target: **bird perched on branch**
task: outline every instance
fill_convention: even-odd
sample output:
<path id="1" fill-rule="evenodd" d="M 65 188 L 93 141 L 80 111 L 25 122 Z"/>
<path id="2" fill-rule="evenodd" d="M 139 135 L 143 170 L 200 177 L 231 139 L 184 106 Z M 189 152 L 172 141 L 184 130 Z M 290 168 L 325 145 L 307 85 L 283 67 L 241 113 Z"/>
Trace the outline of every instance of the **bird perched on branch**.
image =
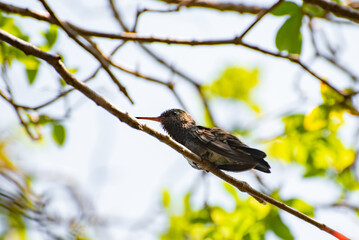
<path id="1" fill-rule="evenodd" d="M 211 162 L 218 168 L 224 170 L 236 172 L 244 171 L 254 169 L 267 173 L 270 173 L 270 165 L 263 159 L 267 156 L 264 152 L 250 147 L 243 143 L 236 137 L 228 132 L 218 128 L 210 128 L 197 125 L 191 116 L 185 111 L 178 109 L 172 109 L 164 112 L 158 117 L 137 117 L 137 119 L 142 119 L 156 121 L 160 122 L 165 131 L 176 141 L 180 143 L 204 160 Z M 190 165 L 197 169 L 201 169 L 199 165 L 191 160 L 187 159 Z"/>

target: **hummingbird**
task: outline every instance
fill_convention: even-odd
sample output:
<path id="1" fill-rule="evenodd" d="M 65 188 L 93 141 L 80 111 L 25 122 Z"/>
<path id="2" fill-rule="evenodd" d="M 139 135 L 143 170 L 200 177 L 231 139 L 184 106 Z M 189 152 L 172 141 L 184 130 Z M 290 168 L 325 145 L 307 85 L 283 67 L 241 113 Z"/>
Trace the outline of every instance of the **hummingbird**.
<path id="1" fill-rule="evenodd" d="M 139 119 L 150 120 L 160 122 L 164 130 L 176 141 L 183 145 L 197 155 L 203 160 L 208 161 L 215 165 L 218 169 L 235 172 L 239 172 L 254 169 L 267 173 L 270 173 L 270 165 L 263 159 L 266 157 L 266 153 L 248 146 L 241 141 L 235 136 L 224 130 L 216 127 L 206 127 L 197 125 L 193 118 L 185 111 L 178 109 L 171 109 L 164 112 L 158 117 L 136 117 Z M 203 170 L 198 164 L 187 158 L 186 159 L 193 168 Z"/>

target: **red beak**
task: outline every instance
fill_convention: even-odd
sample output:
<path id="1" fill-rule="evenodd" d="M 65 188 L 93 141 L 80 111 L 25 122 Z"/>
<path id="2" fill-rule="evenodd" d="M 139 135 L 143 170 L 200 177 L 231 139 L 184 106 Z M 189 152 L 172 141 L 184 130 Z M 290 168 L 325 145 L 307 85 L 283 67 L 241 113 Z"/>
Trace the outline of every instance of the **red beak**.
<path id="1" fill-rule="evenodd" d="M 141 119 L 154 121 L 161 122 L 162 118 L 160 117 L 136 117 L 137 119 Z"/>

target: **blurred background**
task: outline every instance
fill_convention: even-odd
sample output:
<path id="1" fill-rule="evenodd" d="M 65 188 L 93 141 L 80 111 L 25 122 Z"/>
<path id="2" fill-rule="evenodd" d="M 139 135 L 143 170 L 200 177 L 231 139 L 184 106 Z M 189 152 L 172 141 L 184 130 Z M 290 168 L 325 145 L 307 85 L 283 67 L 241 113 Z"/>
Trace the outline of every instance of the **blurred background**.
<path id="1" fill-rule="evenodd" d="M 270 9 L 277 1 L 214 0 L 209 1 L 151 0 L 67 0 L 47 2 L 59 19 L 68 22 L 75 31 L 77 41 L 69 37 L 62 28 L 50 23 L 48 14 L 41 1 L 0 0 L 0 28 L 51 53 L 60 54 L 71 73 L 122 111 L 134 116 L 157 116 L 167 109 L 180 108 L 189 112 L 200 125 L 220 127 L 234 134 L 249 145 L 265 151 L 272 170 L 271 174 L 254 172 L 230 173 L 234 177 L 314 218 L 352 239 L 359 239 L 358 149 L 359 123 L 359 79 L 357 61 L 359 54 L 359 28 L 355 20 L 345 16 L 337 17 L 323 8 L 298 1 L 280 1 L 275 8 Z M 24 54 L 19 50 L 0 41 L 1 80 L 0 84 L 0 239 L 336 239 L 330 235 L 299 219 L 268 204 L 262 205 L 211 174 L 193 169 L 181 155 L 156 139 L 121 122 L 70 86 L 45 62 Z M 83 30 L 117 34 L 134 31 L 138 36 L 161 39 L 151 43 L 85 34 Z M 167 44 L 165 39 L 211 41 L 228 40 L 229 44 Z M 334 1 L 355 11 L 355 2 Z M 107 64 L 102 65 L 92 52 L 101 53 Z M 145 122 L 158 131 L 163 131 L 157 122 Z M 118 88 L 120 84 L 126 88 L 128 97 Z M 236 37 L 243 39 L 235 46 Z M 257 18 L 257 23 L 249 28 Z"/>

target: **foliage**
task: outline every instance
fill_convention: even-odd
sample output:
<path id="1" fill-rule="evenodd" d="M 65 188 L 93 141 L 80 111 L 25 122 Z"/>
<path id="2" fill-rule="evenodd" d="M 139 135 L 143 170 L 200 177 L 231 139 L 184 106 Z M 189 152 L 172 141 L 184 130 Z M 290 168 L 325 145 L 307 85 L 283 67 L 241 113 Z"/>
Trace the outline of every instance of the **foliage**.
<path id="1" fill-rule="evenodd" d="M 343 193 L 328 206 L 336 206 L 341 204 L 358 213 L 357 206 L 351 207 L 347 202 L 350 196 L 359 190 L 359 183 L 355 165 L 358 154 L 353 144 L 344 141 L 341 131 L 346 130 L 348 118 L 357 120 L 359 114 L 354 97 L 358 94 L 357 87 L 358 80 L 354 80 L 346 89 L 338 90 L 321 78 L 320 93 L 323 102 L 306 112 L 296 111 L 280 116 L 283 131 L 263 142 L 267 147 L 267 152 L 270 163 L 278 160 L 278 164 L 290 164 L 304 169 L 302 177 L 321 179 L 333 183 Z M 282 239 L 295 239 L 290 228 L 278 209 L 269 204 L 261 205 L 251 197 L 244 199 L 231 185 L 225 184 L 224 188 L 229 198 L 233 200 L 235 207 L 229 210 L 220 204 L 196 206 L 191 202 L 191 194 L 187 192 L 182 201 L 182 212 L 178 213 L 178 209 L 169 190 L 162 192 L 162 206 L 168 216 L 168 228 L 159 236 L 163 239 L 259 239 L 265 239 L 269 232 Z M 35 194 L 32 189 L 33 176 L 22 172 L 11 159 L 6 151 L 7 140 L 0 139 L 0 239 L 28 239 L 29 230 L 34 223 L 47 234 L 52 229 L 46 224 L 60 226 L 59 221 L 46 213 L 43 197 Z M 312 19 L 318 19 L 331 23 L 332 19 L 328 16 L 328 12 L 318 6 L 295 1 L 284 1 L 269 13 L 272 18 L 280 19 L 280 25 L 275 30 L 275 39 L 269 39 L 275 43 L 276 51 L 272 53 L 257 47 L 260 51 L 269 53 L 271 57 L 277 56 L 293 62 L 303 58 L 303 35 L 311 29 Z M 231 65 L 224 68 L 214 80 L 204 85 L 194 82 L 199 94 L 210 106 L 217 101 L 227 101 L 244 105 L 259 116 L 264 110 L 257 102 L 255 92 L 260 82 L 260 68 L 248 68 L 241 65 Z M 14 109 L 22 125 L 27 128 L 28 133 L 36 135 L 35 139 L 42 139 L 43 128 L 47 129 L 53 141 L 60 147 L 65 145 L 67 134 L 65 123 L 66 117 L 53 117 L 41 107 L 33 108 L 15 104 L 14 96 L 7 85 L 8 98 L 2 96 Z M 14 63 L 20 63 L 30 88 L 34 89 L 38 83 L 38 77 L 43 65 L 39 59 L 25 54 L 20 50 L 0 41 L 0 61 L 3 75 L 13 67 Z M 30 37 L 26 27 L 19 25 L 17 19 L 0 11 L 0 28 L 18 38 L 32 43 L 37 39 L 41 39 L 37 46 L 41 50 L 51 52 L 58 42 L 59 27 L 49 23 L 39 32 L 37 38 Z M 307 215 L 313 217 L 319 207 L 302 200 L 300 193 L 296 198 L 284 199 L 280 196 L 280 189 L 265 189 L 274 198 L 281 201 Z M 75 224 L 76 219 L 68 219 L 65 224 L 69 238 L 80 239 L 90 239 L 83 228 L 83 223 Z M 327 60 L 341 71 L 348 73 L 345 67 L 336 62 L 338 48 L 345 48 L 344 44 L 336 49 L 327 42 L 326 50 L 329 54 Z M 102 48 L 95 41 L 91 44 L 92 37 L 82 35 L 74 30 L 84 44 L 96 49 Z M 255 137 L 253 129 L 242 129 L 238 127 L 232 133 Z M 64 80 L 59 78 L 60 91 L 53 103 L 62 97 L 64 88 L 69 91 Z M 144 79 L 158 82 L 174 91 L 174 84 L 144 76 Z M 207 125 L 213 125 L 208 108 L 203 108 Z M 78 218 L 90 225 L 91 218 L 86 218 L 85 213 L 80 210 Z M 312 39 L 315 58 L 320 56 L 320 52 Z M 168 64 L 170 71 L 188 80 L 185 74 L 178 74 L 172 66 Z M 99 61 L 99 65 L 108 67 L 111 63 Z M 78 69 L 68 68 L 70 74 L 76 74 Z M 155 57 L 156 61 L 165 63 L 161 58 Z M 142 76 L 137 70 L 132 75 Z M 182 94 L 176 94 L 177 99 Z M 135 43 L 142 47 L 140 42 Z M 72 196 L 77 196 L 71 191 Z M 176 11 L 180 10 L 181 4 Z M 137 13 L 138 19 L 141 14 Z M 2 182 L 11 183 L 7 185 Z"/>
<path id="2" fill-rule="evenodd" d="M 306 177 L 323 176 L 342 179 L 341 175 L 345 175 L 345 181 L 339 181 L 345 189 L 355 190 L 359 183 L 350 172 L 349 168 L 353 165 L 356 156 L 354 149 L 346 147 L 338 136 L 339 128 L 345 123 L 344 114 L 346 112 L 352 113 L 352 104 L 350 100 L 347 100 L 342 96 L 334 92 L 326 86 L 322 84 L 321 91 L 323 103 L 315 108 L 307 114 L 296 114 L 283 117 L 284 129 L 284 134 L 271 139 L 268 143 L 268 153 L 275 158 L 280 159 L 288 163 L 295 162 L 305 167 L 306 171 L 303 176 Z"/>
<path id="3" fill-rule="evenodd" d="M 256 112 L 260 112 L 260 109 L 258 105 L 254 103 L 252 91 L 259 83 L 259 68 L 252 69 L 248 69 L 243 67 L 237 66 L 229 66 L 223 70 L 218 78 L 214 80 L 211 84 L 204 87 L 207 91 L 210 98 L 220 98 L 229 99 L 233 101 L 238 101 L 242 102 Z"/>
<path id="4" fill-rule="evenodd" d="M 32 56 L 28 56 L 18 49 L 8 45 L 1 41 L 0 46 L 0 64 L 7 65 L 11 66 L 13 60 L 16 60 L 24 64 L 27 78 L 30 85 L 34 83 L 38 73 L 41 61 Z M 22 30 L 16 25 L 14 19 L 6 16 L 0 12 L 0 28 L 25 41 L 29 41 L 30 39 L 28 35 L 24 34 Z M 49 30 L 42 32 L 43 37 L 44 35 L 45 41 L 42 46 L 38 46 L 44 51 L 48 51 L 52 48 L 55 43 L 57 39 L 57 26 L 50 25 Z"/>
<path id="5" fill-rule="evenodd" d="M 62 209 L 54 208 L 51 206 L 54 199 L 50 199 L 54 189 L 43 190 L 41 195 L 36 193 L 33 189 L 32 185 L 42 182 L 18 168 L 7 151 L 8 147 L 14 144 L 11 138 L 6 139 L 0 138 L 0 235 L 0 239 L 7 240 L 20 239 L 18 240 L 35 239 L 30 236 L 42 236 L 42 239 L 81 239 L 88 240 L 91 238 L 87 236 L 87 231 L 82 221 L 88 222 L 86 209 L 83 207 L 83 203 L 80 199 L 81 195 L 69 186 L 65 186 L 66 191 L 61 195 L 65 196 L 69 194 L 70 198 L 61 199 L 67 204 L 77 206 L 73 211 L 71 215 L 64 218 L 60 217 Z M 58 183 L 56 183 L 56 189 L 62 186 Z M 62 227 L 65 231 L 59 231 Z"/>
<path id="6" fill-rule="evenodd" d="M 289 17 L 280 28 L 277 33 L 275 41 L 277 49 L 280 51 L 286 51 L 292 54 L 301 54 L 302 39 L 301 28 L 302 23 L 303 15 L 301 8 L 294 2 L 285 1 L 280 4 L 277 8 L 273 9 L 271 13 L 276 16 L 282 16 L 289 15 Z"/>
<path id="7" fill-rule="evenodd" d="M 183 199 L 183 211 L 179 214 L 175 214 L 169 200 L 169 195 L 168 191 L 163 191 L 163 206 L 169 216 L 169 226 L 165 233 L 161 234 L 161 239 L 219 239 L 265 239 L 266 234 L 269 230 L 282 239 L 289 240 L 294 238 L 289 228 L 284 224 L 277 208 L 270 205 L 262 205 L 252 198 L 242 199 L 238 194 L 236 189 L 225 182 L 224 187 L 230 197 L 234 200 L 235 206 L 233 210 L 227 210 L 219 206 L 212 206 L 206 205 L 201 208 L 194 208 L 190 200 L 191 195 L 188 192 Z M 298 199 L 290 199 L 283 202 L 311 216 L 314 215 L 313 207 L 302 200 Z M 278 191 L 273 191 L 272 196 L 278 199 L 279 197 Z"/>

